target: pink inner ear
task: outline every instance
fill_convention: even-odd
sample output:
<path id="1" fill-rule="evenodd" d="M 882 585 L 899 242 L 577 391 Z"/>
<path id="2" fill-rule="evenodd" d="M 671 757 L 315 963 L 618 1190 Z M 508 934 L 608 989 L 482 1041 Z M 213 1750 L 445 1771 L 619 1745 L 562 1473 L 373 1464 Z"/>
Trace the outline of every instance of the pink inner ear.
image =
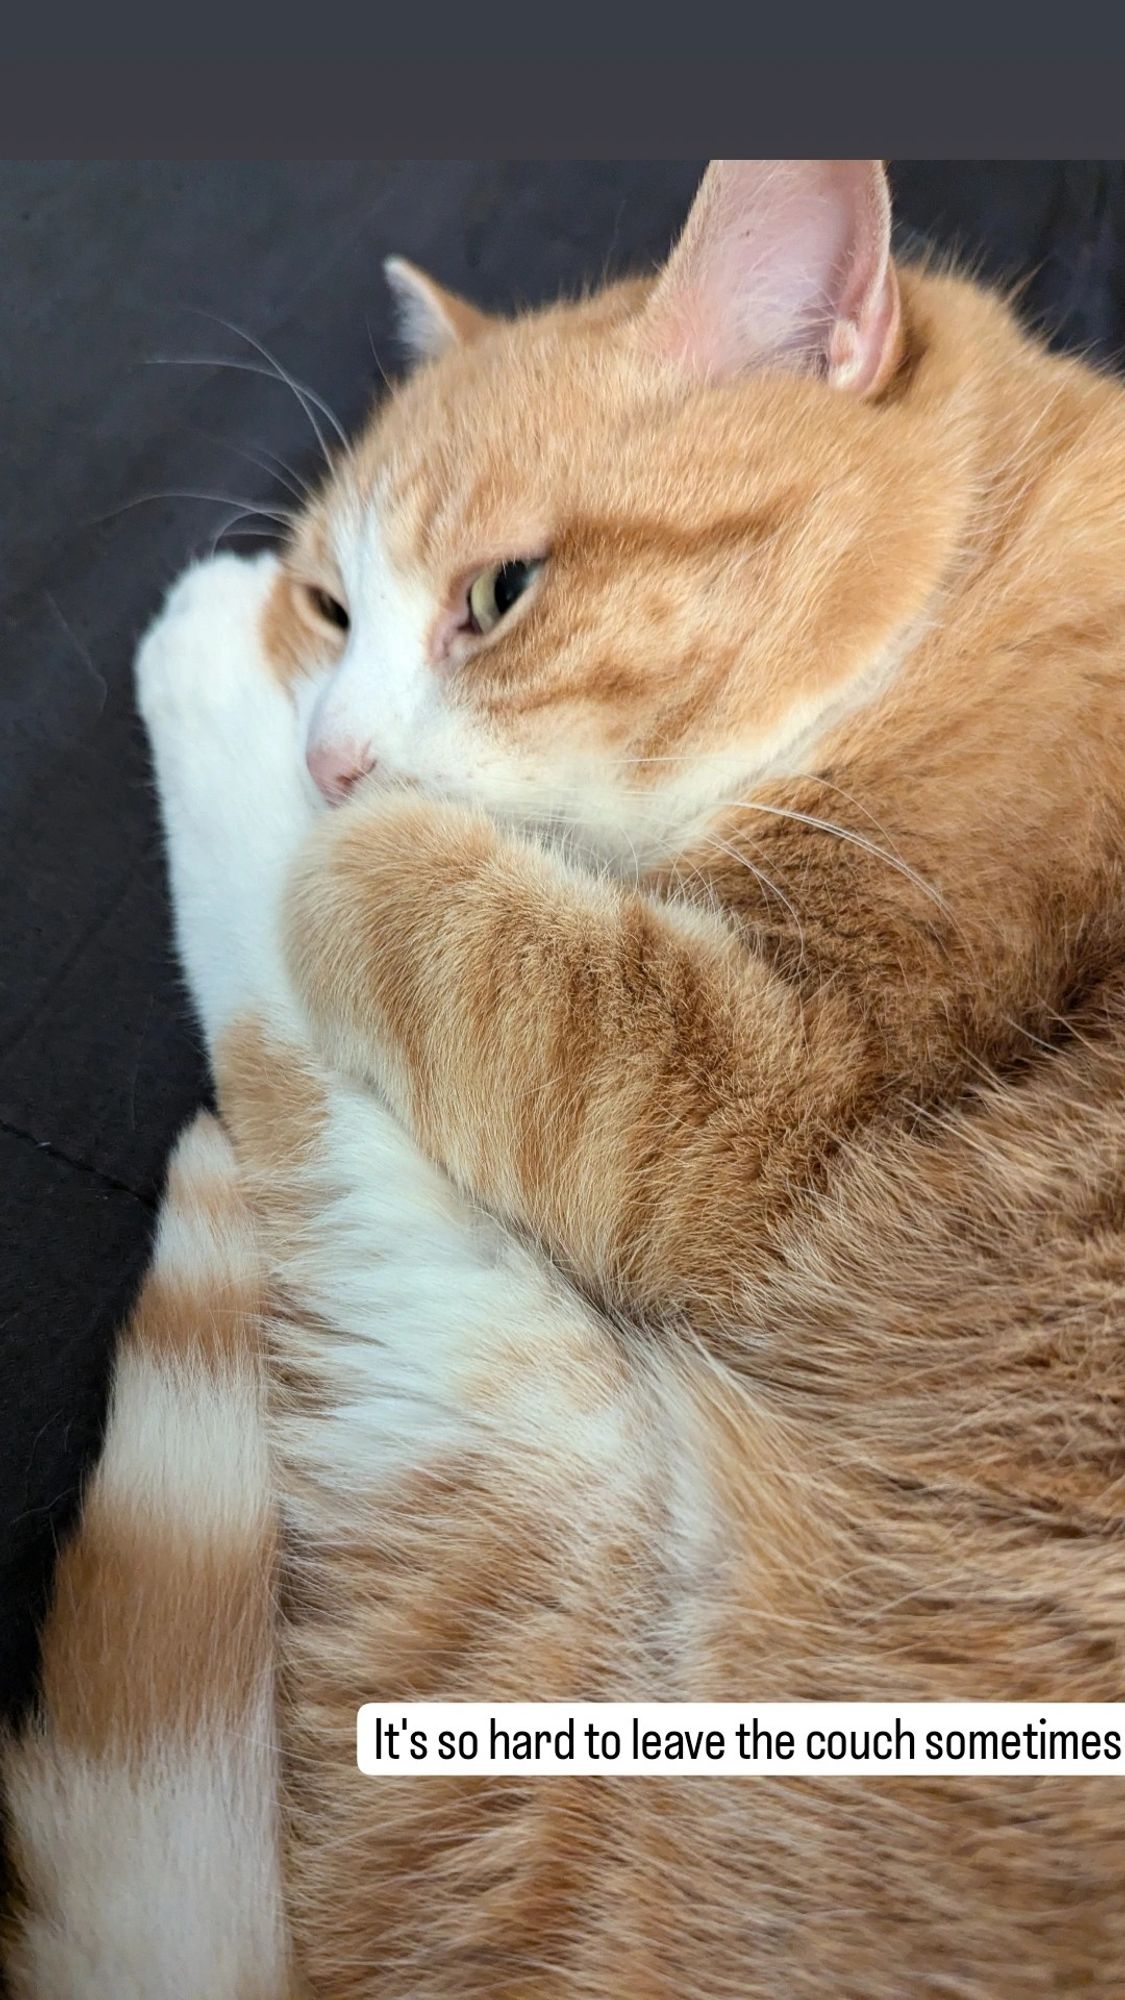
<path id="1" fill-rule="evenodd" d="M 890 213 L 885 181 L 879 162 L 828 161 L 712 162 L 685 229 L 647 308 L 648 332 L 664 353 L 703 374 L 724 376 L 771 364 L 825 372 L 839 385 L 863 392 L 886 378 L 888 352 L 898 331 L 897 294 L 890 257 Z"/>

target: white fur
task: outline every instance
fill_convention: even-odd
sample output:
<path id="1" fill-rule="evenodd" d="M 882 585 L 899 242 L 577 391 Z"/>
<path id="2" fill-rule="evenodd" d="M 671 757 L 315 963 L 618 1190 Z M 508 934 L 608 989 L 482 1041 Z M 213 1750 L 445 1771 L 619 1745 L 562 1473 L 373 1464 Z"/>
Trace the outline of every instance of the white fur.
<path id="1" fill-rule="evenodd" d="M 285 1937 L 277 1876 L 274 1798 L 276 1781 L 269 1694 L 266 1689 L 229 1737 L 163 1747 L 142 1772 L 55 1751 L 18 1757 L 11 1775 L 10 1811 L 35 1872 L 52 1885 L 55 1919 L 32 1918 L 21 1937 L 19 1993 L 31 2000 L 249 2000 L 250 1995 L 279 2000 L 288 1990 Z"/>
<path id="2" fill-rule="evenodd" d="M 490 1431 L 572 1459 L 577 1446 L 575 1402 L 589 1408 L 591 1382 L 601 1383 L 602 1419 L 582 1424 L 583 1448 L 608 1467 L 623 1451 L 622 1415 L 611 1389 L 616 1363 L 602 1322 L 556 1274 L 463 1200 L 372 1093 L 323 1071 L 331 1109 L 328 1132 L 312 1174 L 316 1226 L 291 1251 L 282 1274 L 288 1296 L 334 1327 L 337 1337 L 315 1356 L 335 1411 L 331 1422 L 292 1419 L 288 1444 L 334 1490 L 376 1483 L 468 1439 L 485 1449 Z M 312 818 L 307 789 L 295 773 L 300 757 L 295 711 L 272 679 L 262 656 L 255 614 L 271 578 L 267 561 L 244 566 L 225 557 L 188 573 L 142 651 L 138 673 L 159 776 L 181 950 L 211 1040 L 234 1014 L 256 1013 L 297 1050 L 309 1046 L 280 958 L 276 913 L 288 869 Z M 242 757 L 241 740 L 253 736 L 253 759 Z"/>
<path id="3" fill-rule="evenodd" d="M 139 650 L 136 671 L 139 704 L 148 728 L 162 809 L 180 956 L 210 1050 L 224 1027 L 247 1005 L 266 1006 L 273 1020 L 296 1021 L 283 961 L 279 921 L 282 893 L 293 858 L 317 810 L 301 757 L 296 709 L 262 661 L 260 618 L 278 565 L 272 554 L 245 561 L 227 553 L 196 565 L 177 582 Z"/>
<path id="4" fill-rule="evenodd" d="M 99 1495 L 125 1515 L 177 1529 L 184 1536 L 228 1539 L 243 1532 L 256 1544 L 268 1513 L 269 1486 L 258 1381 L 250 1356 L 244 1369 L 214 1373 L 198 1365 L 162 1359 L 126 1347 L 120 1355 L 115 1376 L 110 1428 L 97 1475 Z"/>
<path id="5" fill-rule="evenodd" d="M 320 1481 L 338 1509 L 346 1489 L 373 1491 L 427 1459 L 470 1446 L 477 1454 L 522 1447 L 572 1472 L 578 1460 L 606 1475 L 628 1453 L 631 1395 L 598 1316 L 578 1300 L 564 1280 L 461 1198 L 443 1173 L 424 1158 L 386 1110 L 360 1087 L 337 1081 L 331 1086 L 329 1129 L 316 1166 L 307 1169 L 303 1192 L 317 1219 L 285 1264 L 286 1293 L 333 1327 L 333 1338 L 315 1363 L 321 1381 L 331 1386 L 332 1423 L 285 1418 L 286 1445 Z"/>
<path id="6" fill-rule="evenodd" d="M 153 1261 L 164 1278 L 191 1286 L 205 1273 L 219 1284 L 252 1284 L 260 1266 L 255 1241 L 239 1215 L 225 1216 L 220 1224 L 198 1206 L 179 1204 L 163 1206 L 159 1221 Z"/>
<path id="7" fill-rule="evenodd" d="M 237 1162 L 230 1143 L 218 1122 L 209 1118 L 197 1118 L 181 1134 L 174 1151 L 171 1168 L 180 1180 L 205 1193 L 213 1191 L 216 1184 L 237 1179 Z M 205 1258 L 209 1253 L 210 1237 L 200 1243 L 200 1255 Z M 161 1214 L 161 1225 L 168 1216 L 167 1208 Z M 251 1238 L 247 1229 L 247 1242 Z"/>
<path id="8" fill-rule="evenodd" d="M 338 556 L 353 620 L 343 657 L 321 688 L 309 725 L 308 748 L 347 745 L 362 756 L 365 752 L 397 775 L 410 773 L 410 746 L 440 726 L 442 712 L 438 676 L 426 659 L 427 635 L 439 609 L 421 581 L 404 576 L 391 561 L 380 530 L 377 506 L 355 508 L 340 517 Z"/>

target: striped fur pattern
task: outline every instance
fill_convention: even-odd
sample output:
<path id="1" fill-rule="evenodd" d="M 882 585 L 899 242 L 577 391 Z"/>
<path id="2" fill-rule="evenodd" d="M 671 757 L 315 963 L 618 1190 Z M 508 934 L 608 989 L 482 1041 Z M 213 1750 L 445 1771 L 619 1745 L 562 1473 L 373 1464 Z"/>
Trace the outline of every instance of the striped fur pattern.
<path id="1" fill-rule="evenodd" d="M 43 1651 L 42 1716 L 7 1758 L 6 1783 L 21 1906 L 8 1969 L 15 1993 L 56 2000 L 181 2000 L 188 1995 L 274 2000 L 289 1991 L 280 1881 L 273 1698 L 273 1521 L 258 1346 L 263 1268 L 229 1144 L 215 1120 L 202 1115 L 182 1138 L 171 1164 L 151 1270 L 119 1347 L 104 1451 L 85 1498 L 81 1529 L 61 1554 Z"/>
<path id="2" fill-rule="evenodd" d="M 978 288 L 890 265 L 885 187 L 874 163 L 723 163 L 709 173 L 681 244 L 658 280 L 499 326 L 399 263 L 392 276 L 422 365 L 337 464 L 281 560 L 215 558 L 180 581 L 140 652 L 137 681 L 161 793 L 180 952 L 215 1070 L 222 1124 L 195 1127 L 174 1164 L 153 1274 L 123 1348 L 106 1449 L 45 1635 L 43 1716 L 7 1760 L 21 1900 L 10 1925 L 17 1999 L 104 1993 L 402 2000 L 1118 2000 L 1125 1953 L 1125 1815 L 1118 1780 L 368 1781 L 354 1768 L 354 1710 L 364 1698 L 1122 1699 L 1125 1376 L 1125 397 L 1113 383 L 1043 352 Z M 522 590 L 487 631 L 471 615 L 481 576 L 519 558 Z"/>

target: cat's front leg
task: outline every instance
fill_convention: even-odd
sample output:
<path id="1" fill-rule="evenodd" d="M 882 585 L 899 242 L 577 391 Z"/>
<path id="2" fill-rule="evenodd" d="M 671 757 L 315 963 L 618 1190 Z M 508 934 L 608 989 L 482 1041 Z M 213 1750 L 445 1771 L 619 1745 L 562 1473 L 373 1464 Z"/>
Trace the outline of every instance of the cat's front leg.
<path id="1" fill-rule="evenodd" d="M 293 1027 L 296 1017 L 280 944 L 279 911 L 292 860 L 317 815 L 314 793 L 305 773 L 296 707 L 271 668 L 263 641 L 262 621 L 279 568 L 272 554 L 247 561 L 226 553 L 191 567 L 177 582 L 139 648 L 136 669 L 137 698 L 150 738 L 165 837 L 180 957 L 211 1055 L 224 1026 L 247 1009 L 267 1016 L 281 1028 Z"/>
<path id="2" fill-rule="evenodd" d="M 558 854 L 509 834 L 481 814 L 413 794 L 367 791 L 315 833 L 296 871 L 288 911 L 289 964 L 315 1033 L 332 1062 L 376 1084 L 421 1145 L 473 1197 L 530 1233 L 599 1294 L 653 1311 L 681 1308 L 725 1317 L 737 1308 L 747 1256 L 769 1242 L 779 1214 L 810 1171 L 809 1149 L 843 1115 L 854 1077 L 846 1019 L 830 1000 L 814 1012 L 710 914 L 678 908 L 572 866 Z"/>

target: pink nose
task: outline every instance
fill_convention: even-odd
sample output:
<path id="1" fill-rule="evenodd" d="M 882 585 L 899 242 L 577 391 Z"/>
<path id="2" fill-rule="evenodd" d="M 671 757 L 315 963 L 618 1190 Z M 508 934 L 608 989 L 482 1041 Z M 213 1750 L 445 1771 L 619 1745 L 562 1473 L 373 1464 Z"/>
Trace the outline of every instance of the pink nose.
<path id="1" fill-rule="evenodd" d="M 323 744 L 310 744 L 305 755 L 309 771 L 320 792 L 330 804 L 340 803 L 359 780 L 368 775 L 374 767 L 375 759 L 370 750 L 353 741 L 346 740 Z"/>

